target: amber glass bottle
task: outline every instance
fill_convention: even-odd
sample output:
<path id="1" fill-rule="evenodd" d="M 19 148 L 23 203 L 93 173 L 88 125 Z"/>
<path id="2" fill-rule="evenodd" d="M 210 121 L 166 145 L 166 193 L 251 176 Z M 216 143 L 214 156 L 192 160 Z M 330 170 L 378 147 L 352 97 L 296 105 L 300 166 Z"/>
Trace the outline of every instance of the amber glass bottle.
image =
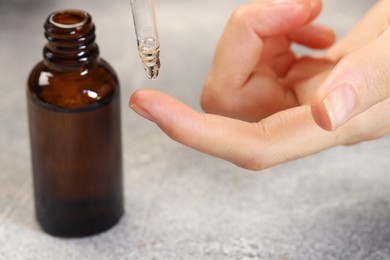
<path id="1" fill-rule="evenodd" d="M 75 237 L 92 235 L 108 229 L 117 223 L 123 213 L 122 169 L 119 92 L 119 83 L 115 73 L 108 63 L 99 58 L 99 51 L 95 41 L 95 28 L 89 13 L 77 10 L 67 10 L 50 14 L 44 25 L 46 37 L 48 41 L 43 51 L 44 59 L 33 68 L 28 79 L 27 93 L 35 203 L 37 221 L 48 234 L 64 237 Z"/>

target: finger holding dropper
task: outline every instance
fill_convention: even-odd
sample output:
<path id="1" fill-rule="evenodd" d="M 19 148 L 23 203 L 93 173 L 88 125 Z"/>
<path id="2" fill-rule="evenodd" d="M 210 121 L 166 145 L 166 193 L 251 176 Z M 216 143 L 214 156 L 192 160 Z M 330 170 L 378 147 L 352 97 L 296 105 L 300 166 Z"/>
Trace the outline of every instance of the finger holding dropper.
<path id="1" fill-rule="evenodd" d="M 156 22 L 154 7 L 154 0 L 131 0 L 131 4 L 136 35 L 139 55 L 141 59 L 146 73 L 148 78 L 153 80 L 157 78 L 159 72 L 160 66 L 160 46 Z"/>

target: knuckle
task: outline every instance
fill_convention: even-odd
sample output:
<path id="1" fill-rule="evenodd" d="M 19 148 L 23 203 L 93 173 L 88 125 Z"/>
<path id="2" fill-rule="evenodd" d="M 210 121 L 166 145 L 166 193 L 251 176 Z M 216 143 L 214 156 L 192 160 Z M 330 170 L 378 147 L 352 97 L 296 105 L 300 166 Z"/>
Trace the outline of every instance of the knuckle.
<path id="1" fill-rule="evenodd" d="M 257 160 L 256 156 L 255 156 L 248 158 L 246 161 L 238 163 L 234 163 L 238 166 L 245 169 L 253 171 L 260 171 L 270 167 L 269 165 L 265 164 L 262 163 Z"/>
<path id="2" fill-rule="evenodd" d="M 248 154 L 245 158 L 241 158 L 241 160 L 236 162 L 232 162 L 236 165 L 242 168 L 253 171 L 258 171 L 263 169 L 266 168 L 261 162 L 260 163 L 256 154 Z"/>
<path id="3" fill-rule="evenodd" d="M 231 106 L 228 101 L 229 97 L 224 93 L 223 93 L 215 82 L 214 80 L 208 79 L 205 83 L 201 96 L 200 100 L 200 104 L 202 108 L 205 112 L 210 113 L 224 115 L 231 109 Z"/>
<path id="4" fill-rule="evenodd" d="M 266 169 L 272 166 L 273 164 L 272 160 L 268 157 L 265 153 L 261 152 L 260 147 L 266 149 L 268 140 L 270 139 L 271 132 L 268 126 L 261 121 L 256 123 L 252 123 L 251 125 L 253 128 L 255 134 L 256 132 L 256 139 L 252 136 L 248 136 L 247 141 L 251 144 L 247 147 L 251 147 L 239 162 L 234 163 L 242 168 L 254 171 L 258 171 Z"/>
<path id="5" fill-rule="evenodd" d="M 349 145 L 371 140 L 377 139 L 386 135 L 390 133 L 390 124 L 387 120 L 390 114 L 390 99 L 386 100 L 372 107 L 366 111 L 351 119 L 345 126 L 341 127 L 339 131 L 344 138 L 342 144 Z"/>
<path id="6" fill-rule="evenodd" d="M 244 22 L 246 22 L 248 19 L 248 14 L 247 9 L 245 5 L 241 5 L 241 6 L 236 7 L 232 13 L 230 18 L 230 22 L 235 23 L 233 24 L 238 24 Z"/>
<path id="7" fill-rule="evenodd" d="M 390 79 L 388 72 L 390 69 L 390 62 L 386 59 L 382 59 L 382 60 L 375 62 L 373 62 L 373 69 L 375 72 L 368 79 L 369 82 L 366 84 L 369 86 L 374 86 L 372 87 L 374 91 L 374 92 L 380 100 L 384 100 L 390 97 L 390 91 L 388 83 Z M 372 91 L 371 88 L 370 91 Z"/>
<path id="8" fill-rule="evenodd" d="M 390 75 L 388 72 L 390 69 L 390 59 L 386 57 L 378 58 L 380 53 L 367 47 L 357 51 L 356 53 L 350 53 L 340 60 L 339 65 L 341 75 L 351 75 L 351 82 L 360 97 L 364 97 L 373 102 L 382 101 L 390 97 L 390 85 L 389 87 Z M 362 62 L 362 57 L 366 57 L 371 49 L 372 55 Z"/>
<path id="9" fill-rule="evenodd" d="M 374 104 L 382 101 L 390 97 L 390 89 L 388 83 L 390 79 L 388 72 L 390 69 L 390 65 L 389 61 L 383 59 L 379 60 L 374 60 L 368 61 L 362 65 L 361 69 L 355 70 L 366 72 L 359 75 L 351 82 L 355 89 L 359 97 L 364 98 L 365 102 L 364 103 L 368 106 L 374 105 Z M 355 62 L 355 66 L 360 63 Z M 353 64 L 350 65 L 352 68 Z M 348 62 L 352 63 L 353 61 Z"/>
<path id="10" fill-rule="evenodd" d="M 212 112 L 209 110 L 211 110 L 215 101 L 215 96 L 213 88 L 213 82 L 209 79 L 207 79 L 205 83 L 202 91 L 200 100 L 200 104 L 202 108 L 205 112 Z"/>

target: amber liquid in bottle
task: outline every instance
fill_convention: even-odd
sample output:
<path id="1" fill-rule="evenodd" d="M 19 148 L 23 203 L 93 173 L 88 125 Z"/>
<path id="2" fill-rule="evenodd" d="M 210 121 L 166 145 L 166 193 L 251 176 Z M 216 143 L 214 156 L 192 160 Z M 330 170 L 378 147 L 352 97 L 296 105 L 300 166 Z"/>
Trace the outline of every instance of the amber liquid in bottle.
<path id="1" fill-rule="evenodd" d="M 86 12 L 75 10 L 68 10 L 51 14 L 45 22 L 45 35 L 48 41 L 43 51 L 44 59 L 34 67 L 29 76 L 27 91 L 29 122 L 36 216 L 43 230 L 52 235 L 64 237 L 74 237 L 87 236 L 105 231 L 117 223 L 123 214 L 122 166 L 119 91 L 118 79 L 113 69 L 103 60 L 99 58 L 99 51 L 95 41 L 95 28 L 90 15 Z"/>

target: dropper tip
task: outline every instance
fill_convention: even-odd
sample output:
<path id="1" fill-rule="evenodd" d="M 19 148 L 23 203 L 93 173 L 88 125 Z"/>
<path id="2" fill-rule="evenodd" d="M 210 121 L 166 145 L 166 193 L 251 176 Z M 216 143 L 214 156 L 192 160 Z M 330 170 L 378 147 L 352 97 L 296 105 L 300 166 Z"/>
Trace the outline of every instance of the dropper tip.
<path id="1" fill-rule="evenodd" d="M 148 78 L 148 79 L 155 80 L 157 77 L 158 76 L 160 67 L 159 64 L 156 64 L 156 65 L 148 67 L 149 66 L 146 66 L 144 67 L 146 74 Z"/>
<path id="2" fill-rule="evenodd" d="M 153 80 L 156 79 L 159 73 L 160 67 L 160 50 L 159 45 L 154 44 L 147 47 L 143 41 L 139 47 L 139 55 L 142 61 L 144 68 L 145 71 L 148 78 Z"/>

